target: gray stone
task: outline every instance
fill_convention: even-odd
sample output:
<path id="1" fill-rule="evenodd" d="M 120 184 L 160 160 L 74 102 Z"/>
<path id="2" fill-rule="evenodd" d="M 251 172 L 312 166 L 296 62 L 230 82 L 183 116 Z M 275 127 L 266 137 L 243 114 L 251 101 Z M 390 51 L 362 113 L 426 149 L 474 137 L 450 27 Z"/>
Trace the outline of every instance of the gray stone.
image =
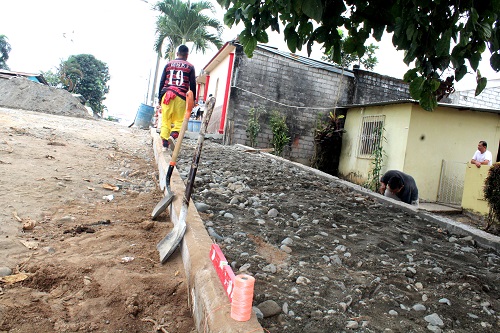
<path id="1" fill-rule="evenodd" d="M 199 202 L 195 203 L 195 205 L 196 209 L 200 212 L 205 212 L 210 209 L 210 206 L 202 202 Z"/>
<path id="2" fill-rule="evenodd" d="M 447 298 L 441 298 L 439 301 L 439 303 L 450 305 L 451 305 L 450 299 L 449 301 Z"/>
<path id="3" fill-rule="evenodd" d="M 256 315 L 257 319 L 263 319 L 264 317 L 264 316 L 262 312 L 258 307 L 254 306 L 252 308 L 253 310 Z"/>
<path id="4" fill-rule="evenodd" d="M 277 209 L 273 208 L 269 210 L 267 214 L 268 216 L 273 217 L 277 217 L 279 213 Z"/>
<path id="5" fill-rule="evenodd" d="M 276 265 L 275 265 L 271 263 L 272 264 L 269 264 L 262 268 L 263 271 L 265 272 L 276 273 L 277 271 Z"/>
<path id="6" fill-rule="evenodd" d="M 433 314 L 425 316 L 424 319 L 426 321 L 431 325 L 434 326 L 444 327 L 444 323 L 437 313 L 433 313 Z"/>
<path id="7" fill-rule="evenodd" d="M 312 318 L 318 319 L 323 317 L 323 312 L 319 310 L 314 310 L 316 311 L 312 311 L 310 315 L 311 315 L 311 319 Z"/>
<path id="8" fill-rule="evenodd" d="M 419 311 L 425 311 L 426 309 L 427 308 L 423 305 L 419 303 L 415 304 L 412 308 L 414 309 L 412 310 Z"/>
<path id="9" fill-rule="evenodd" d="M 12 274 L 12 270 L 8 267 L 2 266 L 4 267 L 0 267 L 0 276 L 5 277 L 3 276 L 8 276 Z"/>
<path id="10" fill-rule="evenodd" d="M 281 313 L 281 308 L 275 301 L 271 300 L 267 300 L 257 305 L 257 307 L 262 313 L 264 318 L 266 318 L 271 317 L 280 313 Z"/>
<path id="11" fill-rule="evenodd" d="M 443 331 L 437 326 L 436 326 L 429 324 L 427 327 L 428 330 L 434 333 L 440 333 Z"/>
<path id="12" fill-rule="evenodd" d="M 229 219 L 233 219 L 235 217 L 230 213 L 226 213 L 225 212 L 224 217 Z"/>
<path id="13" fill-rule="evenodd" d="M 48 253 L 52 254 L 56 252 L 56 250 L 52 247 L 46 246 L 48 247 L 43 247 L 42 249 Z"/>
<path id="14" fill-rule="evenodd" d="M 289 247 L 285 245 L 281 245 L 280 248 L 283 251 L 289 254 L 292 253 L 292 249 Z"/>
<path id="15" fill-rule="evenodd" d="M 303 285 L 307 285 L 311 283 L 311 280 L 303 276 L 299 276 L 296 280 L 296 283 L 299 284 Z"/>
<path id="16" fill-rule="evenodd" d="M 358 322 L 353 320 L 349 321 L 348 321 L 346 325 L 346 328 L 353 329 L 357 329 L 359 326 Z"/>

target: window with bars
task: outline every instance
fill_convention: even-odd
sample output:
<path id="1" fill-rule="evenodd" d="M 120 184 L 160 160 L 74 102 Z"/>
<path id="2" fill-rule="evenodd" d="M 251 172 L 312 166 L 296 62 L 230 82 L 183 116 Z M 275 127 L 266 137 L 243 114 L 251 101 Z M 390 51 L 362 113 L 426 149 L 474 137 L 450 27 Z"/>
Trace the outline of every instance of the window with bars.
<path id="1" fill-rule="evenodd" d="M 358 156 L 363 157 L 370 157 L 378 146 L 381 144 L 382 133 L 384 125 L 385 115 L 376 115 L 374 116 L 364 116 L 362 120 L 361 130 L 359 139 L 358 152 Z"/>

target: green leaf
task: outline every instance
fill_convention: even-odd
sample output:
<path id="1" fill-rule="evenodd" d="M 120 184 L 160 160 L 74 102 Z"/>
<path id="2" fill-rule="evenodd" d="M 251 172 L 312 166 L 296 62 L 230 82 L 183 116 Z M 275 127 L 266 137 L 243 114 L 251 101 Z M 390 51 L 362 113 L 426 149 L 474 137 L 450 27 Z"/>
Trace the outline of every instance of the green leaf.
<path id="1" fill-rule="evenodd" d="M 481 59 L 481 54 L 479 53 L 473 53 L 469 58 L 469 62 L 471 66 L 471 68 L 475 71 L 477 71 L 478 66 Z"/>
<path id="2" fill-rule="evenodd" d="M 359 58 L 362 58 L 364 56 L 366 49 L 364 45 L 360 43 L 357 46 L 357 47 L 356 51 Z"/>
<path id="3" fill-rule="evenodd" d="M 434 92 L 440 87 L 441 83 L 439 80 L 435 79 L 431 79 L 429 83 L 429 87 L 432 92 Z"/>
<path id="4" fill-rule="evenodd" d="M 229 27 L 232 27 L 235 21 L 234 15 L 236 10 L 233 6 L 232 8 L 229 9 L 224 16 L 224 24 Z"/>
<path id="5" fill-rule="evenodd" d="M 475 96 L 477 96 L 483 91 L 487 84 L 487 78 L 483 77 L 478 81 L 477 86 L 475 92 Z"/>
<path id="6" fill-rule="evenodd" d="M 243 44 L 244 51 L 246 55 L 250 58 L 253 56 L 253 52 L 255 49 L 257 45 L 257 39 L 253 37 L 252 37 L 247 40 L 246 44 Z"/>
<path id="7" fill-rule="evenodd" d="M 413 79 L 417 77 L 417 71 L 419 71 L 415 68 L 408 70 L 404 75 L 403 79 L 405 82 L 409 82 L 413 80 Z"/>
<path id="8" fill-rule="evenodd" d="M 455 70 L 455 77 L 456 81 L 460 81 L 465 75 L 467 72 L 467 66 L 464 64 L 463 63 L 460 67 Z"/>
<path id="9" fill-rule="evenodd" d="M 415 77 L 411 82 L 409 88 L 411 97 L 414 99 L 419 100 L 422 94 L 423 88 L 424 83 L 425 81 L 423 77 Z"/>
<path id="10" fill-rule="evenodd" d="M 299 37 L 291 25 L 289 25 L 284 31 L 286 41 L 289 49 L 292 53 L 296 52 L 299 39 Z"/>
<path id="11" fill-rule="evenodd" d="M 264 44 L 269 42 L 269 39 L 267 34 L 265 30 L 258 29 L 256 36 L 257 41 Z"/>
<path id="12" fill-rule="evenodd" d="M 500 54 L 498 53 L 493 53 L 490 59 L 490 64 L 493 69 L 498 72 L 499 70 L 500 72 Z"/>
<path id="13" fill-rule="evenodd" d="M 292 7 L 294 11 L 299 12 L 302 10 L 302 5 L 303 1 L 301 0 L 291 0 L 291 7 Z"/>
<path id="14" fill-rule="evenodd" d="M 357 44 L 356 40 L 352 37 L 347 37 L 343 44 L 343 51 L 346 53 L 351 54 L 355 52 L 357 48 Z"/>
<path id="15" fill-rule="evenodd" d="M 428 90 L 424 90 L 421 97 L 419 101 L 420 106 L 425 110 L 428 111 L 433 111 L 437 106 L 437 102 L 436 97 L 433 93 Z"/>
<path id="16" fill-rule="evenodd" d="M 384 26 L 377 26 L 373 28 L 373 37 L 374 37 L 376 41 L 380 42 L 384 32 Z"/>
<path id="17" fill-rule="evenodd" d="M 436 47 L 436 56 L 441 57 L 439 56 L 444 56 L 449 54 L 451 38 L 451 29 L 448 29 L 442 34 L 441 39 L 437 42 Z"/>
<path id="18" fill-rule="evenodd" d="M 318 22 L 320 22 L 322 17 L 323 11 L 323 7 L 321 1 L 322 0 L 307 0 L 302 3 L 302 12 L 307 16 L 313 19 Z"/>
<path id="19" fill-rule="evenodd" d="M 253 36 L 247 28 L 240 33 L 239 38 L 240 41 L 243 46 L 245 54 L 249 57 L 252 57 L 254 51 L 257 45 L 257 40 L 258 39 Z"/>

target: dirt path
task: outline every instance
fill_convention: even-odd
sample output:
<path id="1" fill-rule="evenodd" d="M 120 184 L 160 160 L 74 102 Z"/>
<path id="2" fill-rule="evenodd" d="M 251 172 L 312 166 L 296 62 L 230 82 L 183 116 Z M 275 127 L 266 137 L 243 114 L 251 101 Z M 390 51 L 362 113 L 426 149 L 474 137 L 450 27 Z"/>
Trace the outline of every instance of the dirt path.
<path id="1" fill-rule="evenodd" d="M 0 271 L 12 274 L 1 279 L 0 286 L 0 332 L 152 332 L 156 322 L 170 332 L 192 332 L 194 325 L 187 303 L 187 294 L 182 263 L 178 255 L 164 267 L 159 262 L 156 244 L 169 230 L 168 215 L 161 216 L 159 222 L 152 222 L 148 216 L 161 195 L 156 184 L 157 172 L 154 166 L 149 132 L 108 122 L 0 108 Z M 8 283 L 9 278 L 19 282 Z"/>

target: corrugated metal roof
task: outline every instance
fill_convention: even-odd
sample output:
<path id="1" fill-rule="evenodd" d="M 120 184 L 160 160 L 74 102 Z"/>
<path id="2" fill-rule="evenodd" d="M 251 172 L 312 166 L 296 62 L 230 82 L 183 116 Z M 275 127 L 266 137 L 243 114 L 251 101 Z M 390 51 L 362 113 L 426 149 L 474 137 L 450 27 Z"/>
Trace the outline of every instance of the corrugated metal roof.
<path id="1" fill-rule="evenodd" d="M 336 73 L 346 75 L 344 76 L 354 77 L 353 71 L 346 69 L 342 70 L 342 68 L 336 65 L 326 62 L 317 60 L 292 53 L 291 52 L 281 51 L 274 47 L 262 44 L 258 44 L 257 47 L 265 50 L 279 55 L 289 59 L 295 61 L 299 62 L 307 66 L 324 70 Z"/>
<path id="2" fill-rule="evenodd" d="M 416 104 L 420 103 L 416 100 L 410 99 L 402 99 L 398 100 L 393 100 L 387 101 L 373 102 L 361 104 L 353 104 L 349 105 L 339 106 L 339 108 L 347 108 L 345 109 L 354 108 L 364 107 L 377 106 L 388 105 L 408 103 Z M 463 110 L 469 110 L 473 111 L 484 112 L 495 113 L 500 114 L 500 109 L 496 109 L 482 108 L 462 105 L 456 104 L 442 103 L 438 103 L 438 106 L 445 107 L 453 108 Z"/>
<path id="3" fill-rule="evenodd" d="M 10 78 L 18 76 L 27 77 L 36 77 L 40 83 L 47 85 L 49 85 L 43 76 L 43 75 L 35 73 L 31 73 L 14 71 L 0 69 L 0 77 L 5 78 Z"/>

